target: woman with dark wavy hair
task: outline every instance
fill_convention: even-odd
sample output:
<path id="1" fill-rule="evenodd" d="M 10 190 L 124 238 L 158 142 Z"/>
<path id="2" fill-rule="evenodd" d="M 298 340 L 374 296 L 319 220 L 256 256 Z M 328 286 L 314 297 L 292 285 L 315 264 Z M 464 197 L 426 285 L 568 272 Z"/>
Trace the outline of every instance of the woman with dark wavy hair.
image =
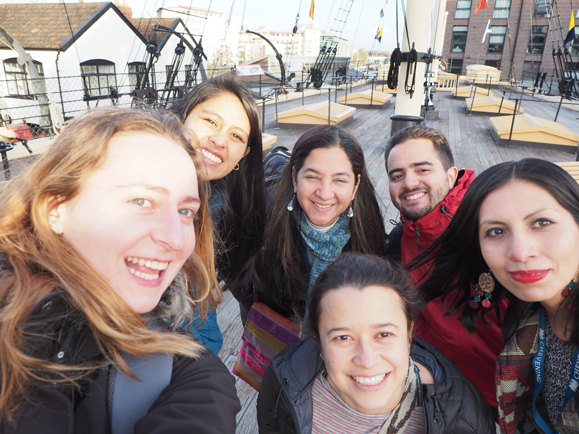
<path id="1" fill-rule="evenodd" d="M 442 296 L 447 312 L 458 312 L 464 327 L 471 331 L 485 321 L 485 313 L 498 308 L 503 298 L 509 300 L 502 327 L 503 340 L 506 344 L 497 361 L 495 373 L 499 420 L 503 433 L 532 433 L 575 432 L 579 427 L 578 399 L 576 392 L 579 376 L 579 316 L 577 312 L 579 255 L 579 186 L 568 173 L 555 164 L 540 159 L 525 159 L 518 162 L 503 163 L 490 168 L 477 177 L 467 192 L 448 228 L 436 242 L 408 266 L 415 267 L 429 263 L 431 274 L 419 290 L 427 302 Z"/>
<path id="2" fill-rule="evenodd" d="M 204 160 L 211 187 L 210 208 L 216 231 L 216 266 L 219 279 L 225 282 L 225 289 L 230 289 L 242 308 L 242 319 L 248 314 L 243 308 L 247 301 L 252 299 L 250 280 L 254 257 L 261 246 L 265 221 L 265 199 L 261 126 L 259 112 L 252 94 L 232 72 L 201 83 L 171 108 L 198 138 L 198 149 Z M 201 340 L 217 353 L 222 346 L 222 338 L 216 322 L 216 315 L 212 312 L 207 321 L 211 327 L 205 326 L 197 332 Z"/>
<path id="3" fill-rule="evenodd" d="M 278 182 L 272 207 L 268 212 L 268 221 L 254 281 L 259 299 L 286 318 L 298 319 L 304 316 L 307 297 L 318 275 L 345 250 L 384 256 L 386 248 L 386 238 L 383 220 L 372 183 L 367 174 L 363 152 L 357 140 L 348 132 L 340 127 L 323 125 L 311 128 L 299 138 L 294 147 L 291 157 Z"/>

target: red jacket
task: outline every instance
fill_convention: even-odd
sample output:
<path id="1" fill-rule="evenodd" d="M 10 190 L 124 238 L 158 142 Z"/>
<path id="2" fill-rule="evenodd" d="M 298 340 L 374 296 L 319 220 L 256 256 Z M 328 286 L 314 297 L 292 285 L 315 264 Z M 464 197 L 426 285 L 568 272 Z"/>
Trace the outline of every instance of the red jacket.
<path id="1" fill-rule="evenodd" d="M 479 319 L 474 333 L 469 333 L 462 325 L 457 314 L 443 316 L 447 309 L 441 306 L 438 299 L 429 303 L 415 319 L 414 334 L 437 347 L 443 353 L 454 361 L 465 376 L 477 386 L 491 406 L 497 407 L 494 382 L 495 362 L 503 347 L 501 330 L 498 326 L 494 312 L 490 312 L 485 316 L 489 324 L 484 324 Z M 427 215 L 415 222 L 410 221 L 401 215 L 403 223 L 403 234 L 401 240 L 401 257 L 403 266 L 430 246 L 448 226 L 468 188 L 476 176 L 473 171 L 464 169 L 459 172 L 455 186 L 441 203 Z M 425 272 L 425 266 L 411 272 L 413 283 L 418 284 Z M 506 302 L 501 307 L 502 316 L 506 307 Z"/>

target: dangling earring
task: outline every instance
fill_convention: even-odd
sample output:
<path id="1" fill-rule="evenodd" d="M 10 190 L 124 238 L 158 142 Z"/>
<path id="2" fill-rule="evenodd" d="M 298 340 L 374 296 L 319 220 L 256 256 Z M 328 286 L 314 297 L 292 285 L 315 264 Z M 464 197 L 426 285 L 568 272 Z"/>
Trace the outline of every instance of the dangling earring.
<path id="1" fill-rule="evenodd" d="M 63 223 L 57 220 L 50 223 L 50 228 L 57 234 L 61 234 L 64 232 Z"/>
<path id="2" fill-rule="evenodd" d="M 292 212 L 294 208 L 293 203 L 294 205 L 295 196 L 296 198 L 295 192 L 291 200 L 287 206 L 287 210 L 290 212 Z"/>
<path id="3" fill-rule="evenodd" d="M 473 295 L 474 299 L 469 301 L 469 306 L 474 309 L 478 308 L 479 301 L 483 307 L 487 308 L 490 306 L 491 294 L 495 287 L 495 283 L 489 269 L 489 273 L 481 273 L 478 280 L 479 283 L 474 285 L 474 289 L 470 292 L 472 297 Z"/>
<path id="4" fill-rule="evenodd" d="M 352 206 L 352 202 L 351 202 L 348 209 L 347 213 L 347 217 L 350 218 L 351 218 L 355 215 L 354 214 Z"/>
<path id="5" fill-rule="evenodd" d="M 577 282 L 577 278 L 579 273 L 579 269 L 576 274 L 571 281 L 567 284 L 565 288 L 563 289 L 562 294 L 564 298 L 567 298 L 572 295 L 571 301 L 568 303 L 567 308 L 571 313 L 575 313 L 577 309 L 577 294 L 572 294 L 572 289 L 576 282 Z"/>
<path id="6" fill-rule="evenodd" d="M 240 169 L 239 162 L 233 169 L 233 170 L 238 171 Z"/>
<path id="7" fill-rule="evenodd" d="M 324 355 L 323 357 L 322 353 L 320 353 L 320 357 L 323 361 L 324 359 Z"/>

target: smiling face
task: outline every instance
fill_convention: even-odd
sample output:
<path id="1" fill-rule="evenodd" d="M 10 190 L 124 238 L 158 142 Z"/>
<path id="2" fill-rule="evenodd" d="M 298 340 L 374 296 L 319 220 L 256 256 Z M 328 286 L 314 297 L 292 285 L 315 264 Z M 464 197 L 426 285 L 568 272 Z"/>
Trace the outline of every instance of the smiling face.
<path id="1" fill-rule="evenodd" d="M 443 200 L 453 187 L 457 177 L 458 171 L 455 166 L 445 170 L 441 161 L 435 150 L 433 143 L 427 139 L 412 139 L 393 147 L 388 157 L 387 165 L 390 195 L 393 203 L 406 217 L 413 221 L 420 219 L 432 211 Z"/>
<path id="2" fill-rule="evenodd" d="M 84 258 L 124 299 L 136 313 L 150 312 L 159 302 L 162 295 L 194 250 L 196 239 L 194 225 L 194 216 L 200 205 L 197 175 L 194 163 L 185 150 L 171 140 L 151 134 L 118 134 L 111 139 L 105 164 L 88 178 L 79 194 L 73 199 L 59 205 L 49 213 L 49 221 L 61 221 L 64 229 L 63 236 Z"/>
<path id="3" fill-rule="evenodd" d="M 321 312 L 318 331 L 322 354 L 324 358 L 328 380 L 338 395 L 352 408 L 366 414 L 379 414 L 391 411 L 401 399 L 409 366 L 410 333 L 400 297 L 392 288 L 377 286 L 370 286 L 362 290 L 347 288 L 330 291 L 323 296 L 321 303 Z"/>
<path id="4" fill-rule="evenodd" d="M 194 132 L 199 142 L 200 152 L 203 156 L 206 164 L 208 179 L 213 180 L 221 179 L 230 173 L 240 161 L 250 150 L 248 143 L 250 131 L 250 123 L 244 107 L 238 98 L 228 93 L 223 93 L 198 105 L 190 112 L 185 121 L 185 125 Z"/>
<path id="5" fill-rule="evenodd" d="M 353 172 L 352 165 L 345 152 L 338 147 L 320 148 L 311 151 L 298 173 L 292 172 L 295 192 L 299 203 L 310 222 L 319 227 L 327 227 L 334 223 L 354 199 L 359 183 L 359 178 Z"/>
<path id="6" fill-rule="evenodd" d="M 556 311 L 563 299 L 562 291 L 574 276 L 579 266 L 579 227 L 571 214 L 556 201 L 546 190 L 528 182 L 516 180 L 490 193 L 482 203 L 479 213 L 479 237 L 482 255 L 496 279 L 519 299 L 529 302 L 541 302 L 548 310 Z"/>

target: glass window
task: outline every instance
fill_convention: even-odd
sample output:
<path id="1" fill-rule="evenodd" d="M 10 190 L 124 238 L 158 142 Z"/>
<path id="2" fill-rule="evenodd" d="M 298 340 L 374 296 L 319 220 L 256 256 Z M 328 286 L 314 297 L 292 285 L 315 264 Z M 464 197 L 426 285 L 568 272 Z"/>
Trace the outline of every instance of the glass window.
<path id="1" fill-rule="evenodd" d="M 493 19 L 507 19 L 509 16 L 510 8 L 511 4 L 511 0 L 496 0 L 493 13 Z"/>
<path id="2" fill-rule="evenodd" d="M 492 31 L 489 37 L 488 53 L 502 53 L 504 44 L 507 27 L 505 26 L 491 26 Z"/>
<path id="3" fill-rule="evenodd" d="M 451 44 L 450 53 L 463 53 L 465 50 L 466 41 L 467 37 L 468 26 L 453 26 L 453 31 L 451 39 Z"/>
<path id="4" fill-rule="evenodd" d="M 146 66 L 144 62 L 133 62 L 128 64 L 129 78 L 129 85 L 131 92 L 137 88 L 141 88 L 143 84 L 144 74 Z"/>
<path id="5" fill-rule="evenodd" d="M 470 13 L 472 2 L 471 0 L 458 0 L 455 12 L 455 19 L 467 19 L 470 17 Z"/>
<path id="6" fill-rule="evenodd" d="M 579 55 L 579 26 L 575 26 L 575 33 L 577 37 L 573 40 L 572 41 L 569 47 L 569 52 L 573 55 Z"/>
<path id="7" fill-rule="evenodd" d="M 535 7 L 534 16 L 537 17 L 550 17 L 552 14 L 552 10 L 553 0 L 535 0 Z"/>
<path id="8" fill-rule="evenodd" d="M 463 63 L 463 59 L 449 59 L 449 69 L 450 73 L 455 74 L 462 74 Z"/>
<path id="9" fill-rule="evenodd" d="M 25 65 L 19 65 L 16 58 L 12 58 L 4 60 L 4 69 L 5 71 L 8 95 L 33 98 L 35 92 L 33 84 Z M 33 61 L 41 78 L 40 88 L 35 91 L 46 92 L 43 67 L 42 63 L 37 61 Z"/>
<path id="10" fill-rule="evenodd" d="M 494 67 L 495 68 L 500 69 L 501 61 L 499 60 L 485 60 L 485 65 Z"/>
<path id="11" fill-rule="evenodd" d="M 529 41 L 527 49 L 527 54 L 542 54 L 543 52 L 547 36 L 548 27 L 547 25 L 537 26 L 533 25 L 531 28 L 531 32 L 529 36 Z"/>
<path id="12" fill-rule="evenodd" d="M 83 80 L 85 93 L 90 97 L 97 98 L 101 96 L 109 97 L 112 89 L 116 88 L 116 83 L 115 66 L 113 62 L 102 60 L 92 60 L 81 63 L 81 73 Z"/>

